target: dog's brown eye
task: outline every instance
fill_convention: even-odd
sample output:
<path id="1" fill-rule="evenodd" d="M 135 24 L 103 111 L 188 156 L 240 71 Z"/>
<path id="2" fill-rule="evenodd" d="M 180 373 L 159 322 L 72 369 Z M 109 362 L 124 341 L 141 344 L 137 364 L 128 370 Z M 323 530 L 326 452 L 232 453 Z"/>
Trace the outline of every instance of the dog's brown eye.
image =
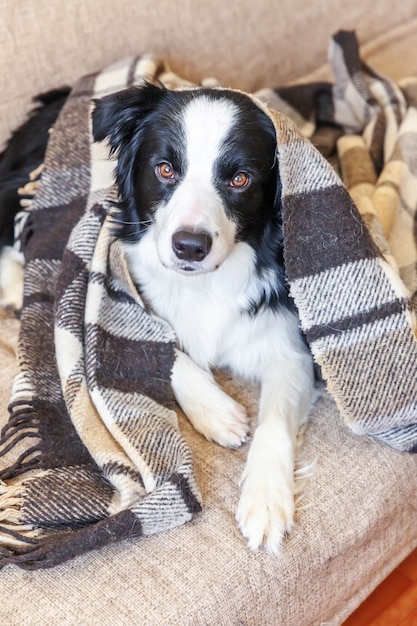
<path id="1" fill-rule="evenodd" d="M 175 172 L 171 164 L 167 162 L 163 162 L 156 166 L 156 172 L 159 177 L 167 181 L 176 179 L 175 178 Z"/>
<path id="2" fill-rule="evenodd" d="M 244 172 L 237 172 L 231 180 L 229 184 L 232 188 L 239 190 L 249 186 L 250 182 L 251 182 L 250 179 L 249 175 Z"/>

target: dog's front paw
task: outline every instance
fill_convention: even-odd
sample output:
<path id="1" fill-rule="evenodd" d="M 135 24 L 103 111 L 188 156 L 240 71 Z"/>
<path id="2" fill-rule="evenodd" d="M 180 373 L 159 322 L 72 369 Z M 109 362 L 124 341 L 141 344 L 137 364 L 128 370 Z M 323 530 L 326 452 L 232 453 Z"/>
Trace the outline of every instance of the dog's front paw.
<path id="1" fill-rule="evenodd" d="M 250 474 L 243 477 L 241 493 L 236 515 L 237 521 L 242 533 L 247 540 L 250 549 L 255 550 L 263 545 L 270 554 L 278 554 L 285 535 L 290 533 L 293 527 L 294 509 L 294 496 L 292 488 L 284 483 L 278 484 L 269 476 L 255 476 Z"/>
<path id="2" fill-rule="evenodd" d="M 213 441 L 224 447 L 237 448 L 246 440 L 249 428 L 246 410 L 226 394 L 219 388 L 213 387 L 209 398 L 201 398 L 192 405 L 188 405 L 186 413 L 188 417 L 196 429 L 208 439 Z"/>
<path id="3" fill-rule="evenodd" d="M 246 409 L 236 402 L 219 387 L 210 373 L 201 369 L 186 355 L 178 351 L 172 374 L 172 384 L 176 399 L 194 427 L 207 438 L 225 447 L 237 448 L 246 440 L 249 428 Z"/>
<path id="4" fill-rule="evenodd" d="M 290 439 L 285 437 L 284 431 L 280 433 L 266 424 L 261 424 L 256 430 L 249 450 L 247 462 L 241 479 L 241 494 L 236 515 L 237 522 L 251 549 L 255 550 L 263 545 L 270 553 L 275 554 L 279 553 L 283 538 L 292 531 L 295 507 L 294 458 Z"/>

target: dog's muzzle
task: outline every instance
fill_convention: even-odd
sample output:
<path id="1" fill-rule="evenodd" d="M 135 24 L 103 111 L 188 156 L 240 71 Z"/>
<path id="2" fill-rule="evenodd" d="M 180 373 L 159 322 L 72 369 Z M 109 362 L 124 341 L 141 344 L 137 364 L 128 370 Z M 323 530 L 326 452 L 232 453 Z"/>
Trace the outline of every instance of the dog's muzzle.
<path id="1" fill-rule="evenodd" d="M 208 256 L 212 246 L 212 238 L 206 231 L 195 232 L 186 230 L 179 230 L 172 235 L 172 248 L 177 258 L 183 261 L 195 261 L 200 262 Z"/>

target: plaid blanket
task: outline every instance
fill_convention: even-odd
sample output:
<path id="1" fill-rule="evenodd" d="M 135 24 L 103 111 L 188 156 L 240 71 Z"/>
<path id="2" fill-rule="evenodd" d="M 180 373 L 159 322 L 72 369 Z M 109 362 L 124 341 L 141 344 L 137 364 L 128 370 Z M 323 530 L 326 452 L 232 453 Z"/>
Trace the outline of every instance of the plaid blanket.
<path id="1" fill-rule="evenodd" d="M 114 165 L 104 145 L 91 143 L 90 122 L 92 100 L 154 76 L 173 89 L 187 83 L 170 72 L 166 64 L 150 56 L 123 61 L 97 74 L 82 78 L 75 86 L 51 134 L 39 189 L 24 217 L 20 240 L 26 261 L 25 288 L 18 353 L 18 370 L 13 387 L 9 420 L 2 433 L 0 453 L 3 468 L 0 474 L 0 564 L 13 563 L 26 568 L 50 567 L 83 552 L 126 537 L 149 535 L 184 523 L 201 509 L 201 499 L 193 472 L 191 452 L 178 430 L 170 380 L 175 344 L 173 329 L 146 309 L 128 271 L 122 248 L 112 234 L 110 208 L 118 199 L 112 176 Z M 332 54 L 336 85 L 321 84 L 262 91 L 254 99 L 270 116 L 276 128 L 282 188 L 282 208 L 287 274 L 304 332 L 345 421 L 357 433 L 372 435 L 401 450 L 417 449 L 417 359 L 413 303 L 417 281 L 413 222 L 417 196 L 412 157 L 416 114 L 417 82 L 409 80 L 401 89 L 360 63 L 354 34 L 340 33 L 333 39 Z M 350 194 L 333 168 L 313 144 L 335 164 L 335 148 L 338 137 L 340 165 Z"/>

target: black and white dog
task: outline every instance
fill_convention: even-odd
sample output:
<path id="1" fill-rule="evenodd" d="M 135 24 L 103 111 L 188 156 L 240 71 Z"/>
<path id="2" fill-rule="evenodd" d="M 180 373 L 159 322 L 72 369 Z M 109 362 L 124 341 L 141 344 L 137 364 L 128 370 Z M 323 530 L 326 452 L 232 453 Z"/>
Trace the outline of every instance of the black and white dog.
<path id="1" fill-rule="evenodd" d="M 279 158 L 275 131 L 271 119 L 248 95 L 221 89 L 172 91 L 153 84 L 147 84 L 96 100 L 93 115 L 93 132 L 95 141 L 107 140 L 117 158 L 116 177 L 120 194 L 115 233 L 123 240 L 131 273 L 152 310 L 171 324 L 179 341 L 172 377 L 173 390 L 178 402 L 196 429 L 209 439 L 228 447 L 239 447 L 248 437 L 248 422 L 245 410 L 220 388 L 211 374 L 211 367 L 228 368 L 237 376 L 261 383 L 259 415 L 243 476 L 237 514 L 238 523 L 252 550 L 264 545 L 272 553 L 278 553 L 284 535 L 292 529 L 295 504 L 294 464 L 297 433 L 306 420 L 313 395 L 314 381 L 312 358 L 300 332 L 297 314 L 288 293 L 283 257 L 283 242 L 280 210 Z M 5 299 L 19 300 L 21 285 L 10 284 Z M 0 271 L 8 259 L 3 254 Z"/>
<path id="2" fill-rule="evenodd" d="M 237 521 L 252 550 L 264 544 L 271 553 L 278 552 L 284 535 L 292 529 L 294 512 L 294 468 L 297 433 L 306 420 L 313 395 L 314 380 L 312 359 L 300 332 L 297 314 L 288 293 L 283 258 L 283 242 L 280 212 L 279 162 L 275 129 L 267 114 L 246 95 L 224 89 L 171 91 L 152 83 L 97 100 L 93 114 L 93 132 L 95 141 L 108 140 L 111 151 L 117 153 L 116 177 L 120 195 L 118 236 L 122 238 L 132 275 L 152 310 L 173 325 L 179 344 L 172 377 L 173 391 L 180 406 L 198 431 L 221 446 L 236 447 L 246 440 L 248 430 L 247 412 L 217 385 L 210 371 L 212 367 L 228 368 L 239 377 L 261 383 L 259 416 L 242 479 Z"/>

